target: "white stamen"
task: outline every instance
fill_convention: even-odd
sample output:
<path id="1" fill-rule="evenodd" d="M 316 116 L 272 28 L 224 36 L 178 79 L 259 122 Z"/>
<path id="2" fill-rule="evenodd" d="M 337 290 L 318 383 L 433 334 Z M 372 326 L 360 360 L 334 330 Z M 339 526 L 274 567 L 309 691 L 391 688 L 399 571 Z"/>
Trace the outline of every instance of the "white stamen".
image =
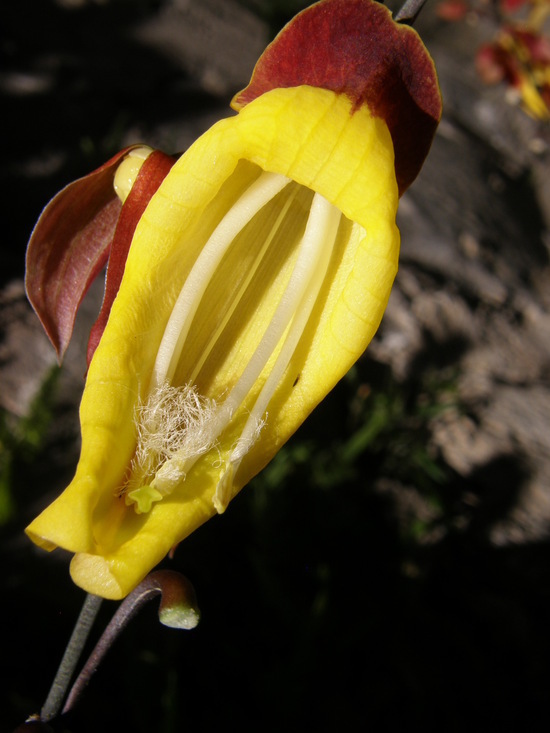
<path id="1" fill-rule="evenodd" d="M 273 316 L 256 350 L 252 356 L 241 376 L 220 408 L 220 412 L 224 412 L 228 420 L 245 399 L 276 348 L 295 313 L 310 284 L 311 278 L 318 265 L 318 260 L 327 242 L 325 235 L 325 228 L 328 224 L 333 210 L 339 215 L 339 211 L 316 193 L 311 209 L 306 230 L 299 248 L 297 259 L 289 281 Z"/>
<path id="2" fill-rule="evenodd" d="M 305 232 L 300 244 L 296 261 L 288 283 L 271 320 L 256 350 L 247 364 L 241 376 L 224 401 L 212 414 L 209 426 L 212 436 L 218 438 L 228 425 L 233 415 L 243 402 L 259 377 L 295 315 L 302 301 L 310 310 L 300 320 L 293 337 L 297 343 L 312 309 L 318 290 L 313 295 L 313 300 L 308 299 L 308 291 L 315 274 L 320 272 L 318 288 L 320 288 L 332 250 L 341 213 L 321 196 L 315 194 Z M 265 409 L 282 374 L 296 346 L 291 347 L 292 338 L 281 359 L 276 361 L 277 373 L 261 393 L 261 402 L 255 406 L 246 423 L 245 429 L 236 445 L 237 456 L 244 456 L 258 437 L 262 426 Z M 224 503 L 219 496 L 222 486 L 230 486 L 231 481 L 222 478 L 216 492 L 215 503 L 218 511 L 224 511 Z M 185 463 L 186 473 L 194 464 L 199 456 L 191 456 Z M 167 466 L 160 470 L 168 473 L 172 469 Z"/>
<path id="3" fill-rule="evenodd" d="M 289 209 L 295 198 L 298 191 L 298 187 L 294 187 L 285 200 L 277 217 L 270 231 L 263 244 L 258 249 L 258 251 L 230 305 L 226 309 L 224 316 L 217 328 L 212 332 L 208 343 L 205 347 L 190 377 L 189 382 L 193 384 L 221 334 L 235 311 L 241 299 L 254 277 L 262 260 L 266 253 L 287 214 Z"/>
<path id="4" fill-rule="evenodd" d="M 225 467 L 214 496 L 214 503 L 218 512 L 223 512 L 229 502 L 233 478 L 243 458 L 257 439 L 267 407 L 277 386 L 280 382 L 304 331 L 324 281 L 336 239 L 342 213 L 319 194 L 315 194 L 312 204 L 306 229 L 292 276 L 282 299 L 261 343 L 238 383 L 220 409 L 224 410 L 230 400 L 237 400 L 248 384 L 258 377 L 291 319 L 291 324 L 282 347 L 250 414 L 239 439 Z M 232 401 L 227 409 L 235 408 Z"/>
<path id="5" fill-rule="evenodd" d="M 243 458 L 242 447 L 249 443 L 247 436 L 252 437 L 256 431 L 256 425 L 266 410 L 272 395 L 280 381 L 301 338 L 323 284 L 334 247 L 341 216 L 341 212 L 320 195 L 316 193 L 311 209 L 306 236 L 310 237 L 312 247 L 316 251 L 308 250 L 314 256 L 314 265 L 309 280 L 305 283 L 302 297 L 281 350 L 256 402 L 237 445 L 230 460 L 235 461 Z"/>
<path id="6" fill-rule="evenodd" d="M 295 192 L 287 197 L 268 235 L 262 243 L 220 323 L 209 340 L 192 372 L 190 384 L 178 387 L 170 386 L 184 343 L 202 298 L 215 272 L 234 239 L 257 213 L 288 184 L 289 180 L 280 175 L 263 173 L 240 198 L 215 229 L 193 267 L 181 291 L 167 325 L 156 360 L 150 393 L 137 416 L 138 438 L 130 485 L 125 490 L 127 503 L 135 502 L 137 512 L 149 511 L 152 503 L 171 493 L 201 456 L 215 448 L 233 416 L 247 398 L 277 348 L 279 352 L 238 438 L 225 462 L 212 501 L 219 512 L 224 511 L 231 497 L 234 476 L 243 458 L 257 440 L 266 419 L 269 403 L 282 379 L 303 334 L 324 282 L 337 237 L 341 212 L 319 194 L 314 194 L 307 223 L 288 282 L 260 342 L 236 383 L 221 405 L 200 396 L 193 383 L 254 277 L 290 206 Z"/>
<path id="7" fill-rule="evenodd" d="M 167 381 L 172 380 L 184 343 L 201 300 L 214 273 L 234 239 L 255 214 L 285 187 L 291 180 L 279 174 L 263 172 L 232 207 L 215 229 L 196 261 L 183 286 L 167 324 L 157 356 L 153 372 L 151 390 L 157 388 Z"/>

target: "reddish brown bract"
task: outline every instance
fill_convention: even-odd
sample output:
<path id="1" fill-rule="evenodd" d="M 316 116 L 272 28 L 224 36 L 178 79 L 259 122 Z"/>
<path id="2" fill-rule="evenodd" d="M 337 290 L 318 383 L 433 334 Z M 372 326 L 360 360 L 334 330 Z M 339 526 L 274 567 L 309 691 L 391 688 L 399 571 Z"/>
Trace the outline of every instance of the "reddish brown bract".
<path id="1" fill-rule="evenodd" d="M 116 168 L 130 147 L 119 152 L 105 164 L 90 174 L 69 184 L 52 199 L 43 211 L 33 231 L 28 245 L 26 259 L 26 289 L 29 300 L 37 314 L 61 361 L 70 340 L 78 308 L 91 283 L 107 262 L 112 238 L 122 206 L 114 191 L 112 183 Z"/>
<path id="2" fill-rule="evenodd" d="M 61 361 L 71 338 L 77 311 L 92 282 L 109 260 L 109 271 L 103 308 L 91 334 L 88 355 L 90 359 L 100 338 L 121 279 L 133 232 L 148 202 L 173 164 L 174 159 L 159 152 L 152 154 L 139 184 L 123 207 L 114 190 L 113 180 L 118 166 L 128 152 L 137 146 L 133 145 L 119 152 L 100 168 L 67 186 L 53 198 L 43 211 L 32 233 L 27 250 L 26 267 L 26 285 L 27 295 Z M 111 248 L 114 237 L 116 246 Z"/>

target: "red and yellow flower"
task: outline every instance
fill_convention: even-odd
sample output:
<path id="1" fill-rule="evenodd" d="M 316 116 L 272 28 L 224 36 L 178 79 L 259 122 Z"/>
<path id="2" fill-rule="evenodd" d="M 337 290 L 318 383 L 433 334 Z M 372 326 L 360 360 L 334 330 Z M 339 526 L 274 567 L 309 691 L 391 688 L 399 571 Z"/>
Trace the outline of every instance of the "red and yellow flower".
<path id="1" fill-rule="evenodd" d="M 60 545 L 74 553 L 71 570 L 74 581 L 90 592 L 110 598 L 123 597 L 179 542 L 216 512 L 223 512 L 236 493 L 261 470 L 364 351 L 380 323 L 397 269 L 400 237 L 394 220 L 399 196 L 415 178 L 428 151 L 442 109 L 433 62 L 413 29 L 394 23 L 388 10 L 370 0 L 323 0 L 299 14 L 269 46 L 257 64 L 250 85 L 233 100 L 238 114 L 218 122 L 177 160 L 139 148 L 125 151 L 92 175 L 71 185 L 47 207 L 32 236 L 28 256 L 28 292 L 58 352 L 64 350 L 82 294 L 110 252 L 105 303 L 90 343 L 90 362 L 81 406 L 82 448 L 76 475 L 66 491 L 27 528 L 30 538 L 48 550 Z M 68 287 L 67 272 L 74 272 L 74 288 Z M 114 179 L 123 204 L 111 192 Z"/>

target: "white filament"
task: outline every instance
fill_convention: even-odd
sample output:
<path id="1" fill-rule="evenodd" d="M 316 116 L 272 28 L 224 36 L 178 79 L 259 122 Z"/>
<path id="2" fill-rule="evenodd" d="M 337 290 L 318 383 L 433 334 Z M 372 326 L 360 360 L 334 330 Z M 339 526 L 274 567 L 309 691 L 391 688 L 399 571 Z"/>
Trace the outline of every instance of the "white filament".
<path id="1" fill-rule="evenodd" d="M 189 379 L 190 383 L 193 384 L 217 341 L 230 319 L 243 295 L 253 279 L 263 258 L 288 212 L 289 209 L 297 194 L 298 188 L 296 186 L 286 199 L 275 221 L 263 243 L 258 249 L 257 253 L 232 302 L 226 310 L 222 319 L 215 331 L 213 331 L 208 342 Z"/>
<path id="2" fill-rule="evenodd" d="M 297 262 L 284 295 L 260 345 L 223 407 L 230 403 L 227 409 L 235 409 L 235 403 L 245 390 L 249 390 L 258 377 L 277 344 L 290 319 L 292 321 L 282 347 L 248 418 L 242 433 L 225 467 L 217 488 L 214 502 L 218 511 L 224 510 L 230 498 L 227 494 L 231 487 L 232 479 L 244 457 L 256 440 L 258 433 L 258 425 L 262 422 L 269 403 L 277 386 L 281 380 L 301 338 L 323 284 L 336 240 L 341 214 L 337 209 L 319 194 L 315 194 L 312 204 L 305 234 L 301 244 Z"/>
<path id="3" fill-rule="evenodd" d="M 318 266 L 318 261 L 327 243 L 325 230 L 330 223 L 330 219 L 337 216 L 339 221 L 340 212 L 321 196 L 315 194 L 304 236 L 300 245 L 296 262 L 289 281 L 280 301 L 259 345 L 245 368 L 243 373 L 222 405 L 222 410 L 229 418 L 249 393 L 274 351 L 297 310 L 300 303 L 310 286 L 312 277 Z"/>
<path id="4" fill-rule="evenodd" d="M 159 349 L 153 371 L 151 390 L 158 388 L 166 381 L 172 380 L 187 334 L 205 291 L 214 273 L 234 239 L 244 227 L 258 212 L 291 181 L 280 174 L 262 172 L 259 178 L 249 187 L 232 207 L 217 226 L 202 250 L 183 286 L 167 324 Z"/>

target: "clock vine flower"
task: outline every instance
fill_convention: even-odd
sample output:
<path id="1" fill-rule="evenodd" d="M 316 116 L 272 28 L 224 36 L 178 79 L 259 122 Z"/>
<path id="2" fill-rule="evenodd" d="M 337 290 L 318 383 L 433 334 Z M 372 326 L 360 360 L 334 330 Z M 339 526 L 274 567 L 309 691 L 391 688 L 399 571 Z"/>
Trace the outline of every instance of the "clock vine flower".
<path id="1" fill-rule="evenodd" d="M 48 550 L 60 545 L 75 554 L 70 568 L 74 581 L 90 592 L 114 599 L 126 595 L 176 544 L 215 513 L 224 511 L 232 498 L 271 458 L 364 351 L 380 323 L 397 269 L 399 236 L 395 221 L 398 198 L 416 176 L 427 153 L 442 111 L 433 62 L 413 29 L 394 23 L 388 10 L 371 0 L 322 0 L 296 16 L 263 53 L 248 87 L 232 101 L 238 114 L 218 122 L 175 162 L 171 157 L 139 147 L 124 151 L 96 172 L 68 187 L 44 210 L 29 244 L 27 285 L 30 299 L 60 354 L 65 349 L 79 302 L 93 277 L 109 255 L 104 306 L 90 339 L 90 362 L 81 406 L 82 450 L 75 477 L 66 491 L 26 528 L 30 538 Z"/>

